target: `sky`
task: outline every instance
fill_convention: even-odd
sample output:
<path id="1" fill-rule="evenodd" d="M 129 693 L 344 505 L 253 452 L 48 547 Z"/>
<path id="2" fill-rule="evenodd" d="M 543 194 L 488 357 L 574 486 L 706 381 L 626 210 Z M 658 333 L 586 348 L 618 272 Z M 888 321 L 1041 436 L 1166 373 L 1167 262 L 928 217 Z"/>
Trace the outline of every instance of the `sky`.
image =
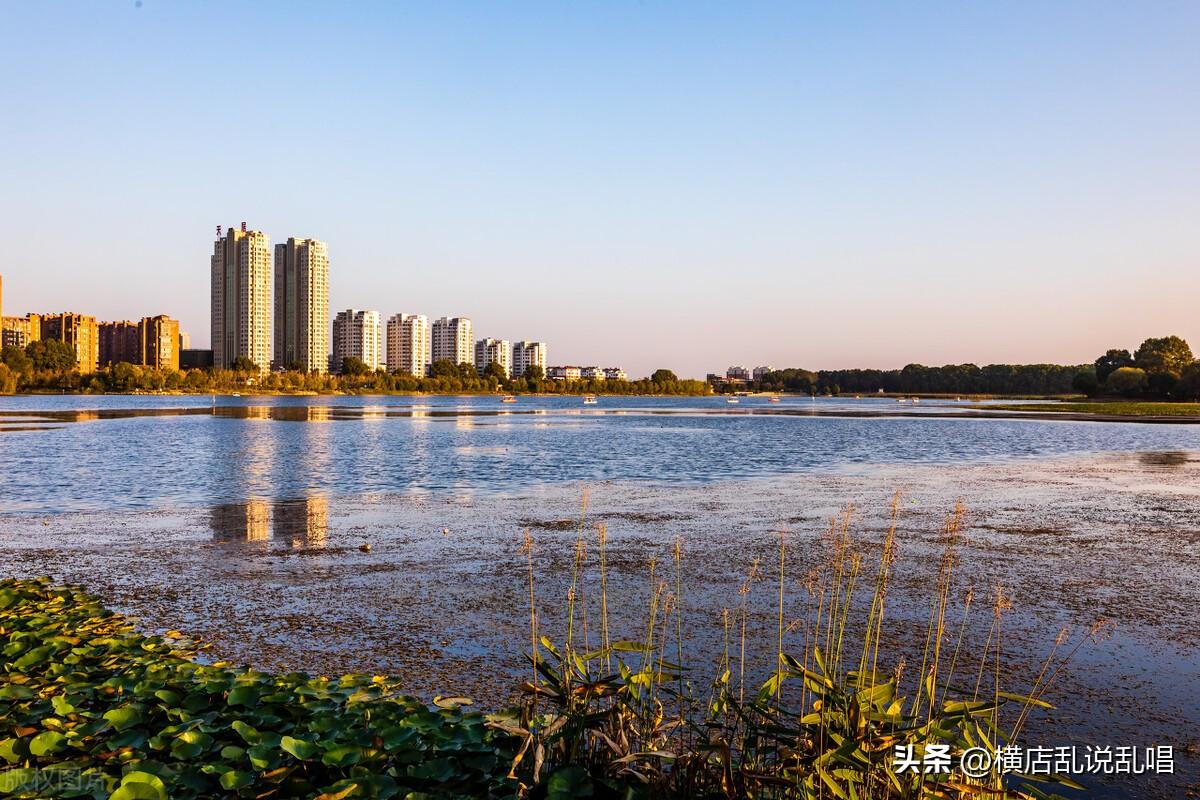
<path id="1" fill-rule="evenodd" d="M 806 3 L 706 2 L 184 3 L 95 2 L 1 3 L 0 224 L 4 314 L 72 310 L 114 320 L 163 313 L 178 317 L 196 347 L 208 344 L 209 263 L 215 227 L 246 223 L 278 240 L 313 236 L 329 243 L 331 307 L 472 317 L 477 337 L 546 340 L 551 364 L 620 365 L 637 377 L 662 366 L 696 378 L 735 364 L 827 368 L 1013 362 L 1083 363 L 1112 347 L 1135 348 L 1145 337 L 1178 334 L 1200 347 L 1200 6 L 1187 2 Z"/>

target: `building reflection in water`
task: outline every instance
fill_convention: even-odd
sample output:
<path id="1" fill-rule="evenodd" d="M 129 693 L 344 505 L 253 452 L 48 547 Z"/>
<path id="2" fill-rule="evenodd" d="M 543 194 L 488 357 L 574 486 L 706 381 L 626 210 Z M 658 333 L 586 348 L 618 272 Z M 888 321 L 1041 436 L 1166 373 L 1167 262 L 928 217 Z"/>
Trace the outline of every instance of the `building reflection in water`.
<path id="1" fill-rule="evenodd" d="M 215 505 L 211 510 L 210 523 L 214 539 L 221 542 L 266 542 L 269 535 L 276 541 L 292 548 L 320 549 L 326 547 L 329 524 L 328 498 L 322 495 L 312 495 L 305 497 L 281 500 L 269 504 L 263 500 L 250 500 L 245 502 Z"/>
<path id="2" fill-rule="evenodd" d="M 228 542 L 247 541 L 264 541 L 268 538 L 269 522 L 268 504 L 261 500 L 251 500 L 246 502 L 214 505 L 211 511 L 211 526 L 215 540 Z"/>
<path id="3" fill-rule="evenodd" d="M 274 539 L 293 548 L 325 548 L 327 540 L 329 521 L 328 498 L 323 495 L 311 495 L 303 498 L 285 500 L 274 503 L 272 529 Z"/>

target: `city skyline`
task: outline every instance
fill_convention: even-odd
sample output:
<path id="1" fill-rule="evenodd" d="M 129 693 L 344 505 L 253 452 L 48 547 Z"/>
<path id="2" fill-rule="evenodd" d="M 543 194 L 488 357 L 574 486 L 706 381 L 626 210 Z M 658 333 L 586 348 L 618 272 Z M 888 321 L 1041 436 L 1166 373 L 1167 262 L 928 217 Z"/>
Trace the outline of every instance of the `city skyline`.
<path id="1" fill-rule="evenodd" d="M 205 348 L 209 300 L 202 251 L 214 225 L 242 219 L 267 232 L 321 238 L 338 266 L 329 308 L 372 306 L 469 313 L 481 332 L 531 330 L 554 342 L 556 363 L 619 363 L 638 375 L 662 366 L 695 377 L 744 361 L 810 368 L 1090 361 L 1098 345 L 1172 333 L 1200 340 L 1194 220 L 1200 212 L 1200 113 L 1192 99 L 1200 58 L 1191 40 L 1200 12 L 1195 5 L 1097 8 L 1089 4 L 840 8 L 764 4 L 484 8 L 286 7 L 269 3 L 238 9 L 240 23 L 217 45 L 249 56 L 214 60 L 206 31 L 228 9 L 146 4 L 10 5 L 0 12 L 14 36 L 0 63 L 23 78 L 2 90 L 17 123 L 0 131 L 0 144 L 11 154 L 0 218 L 9 235 L 7 308 L 15 312 L 76 309 L 104 320 L 167 312 Z M 213 128 L 196 123 L 215 112 L 267 119 L 299 107 L 315 109 L 309 125 Z"/>

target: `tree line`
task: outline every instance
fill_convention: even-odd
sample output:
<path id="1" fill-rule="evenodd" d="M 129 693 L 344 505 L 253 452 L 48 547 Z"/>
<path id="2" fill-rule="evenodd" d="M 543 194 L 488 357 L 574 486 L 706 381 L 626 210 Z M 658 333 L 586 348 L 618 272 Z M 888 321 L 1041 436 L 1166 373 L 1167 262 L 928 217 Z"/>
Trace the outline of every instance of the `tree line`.
<path id="1" fill-rule="evenodd" d="M 1069 366 L 1050 364 L 1017 365 L 999 364 L 980 366 L 971 363 L 933 367 L 914 363 L 895 370 L 863 369 L 821 370 L 787 369 L 768 372 L 757 387 L 765 391 L 789 391 L 813 394 L 861 394 L 881 392 L 899 394 L 952 394 L 1053 395 L 1074 393 L 1073 383 L 1078 373 L 1092 370 L 1091 365 Z"/>
<path id="2" fill-rule="evenodd" d="M 158 369 L 121 362 L 84 375 L 77 369 L 74 349 L 59 341 L 49 340 L 30 343 L 26 348 L 6 346 L 0 354 L 0 394 L 18 391 L 86 393 L 123 392 L 170 392 L 199 393 L 245 391 L 293 393 L 391 393 L 395 392 L 458 393 L 634 394 L 699 395 L 711 391 L 704 381 L 680 379 L 670 370 L 657 370 L 651 377 L 638 380 L 589 380 L 561 381 L 546 379 L 542 367 L 531 366 L 521 378 L 508 378 L 498 364 L 489 365 L 481 375 L 473 364 L 455 364 L 450 361 L 434 362 L 430 376 L 416 376 L 373 370 L 359 359 L 345 359 L 341 375 L 291 370 L 261 374 L 256 364 L 240 356 L 230 369 Z"/>
<path id="3" fill-rule="evenodd" d="M 855 369 L 813 371 L 795 368 L 770 371 L 754 387 L 766 391 L 788 391 L 816 394 L 870 393 L 925 394 L 1063 395 L 1080 393 L 1093 397 L 1141 397 L 1157 399 L 1200 400 L 1200 366 L 1185 339 L 1173 335 L 1147 339 L 1133 352 L 1122 349 L 1110 349 L 1091 364 L 1069 366 L 1050 364 L 994 364 L 981 367 L 970 363 L 935 367 L 912 363 L 899 370 Z"/>
<path id="4" fill-rule="evenodd" d="M 1095 360 L 1092 372 L 1079 376 L 1074 389 L 1090 396 L 1150 397 L 1191 401 L 1200 400 L 1200 361 L 1196 360 L 1187 342 L 1179 336 L 1171 336 L 1146 339 L 1134 352 L 1124 349 L 1110 349 Z"/>

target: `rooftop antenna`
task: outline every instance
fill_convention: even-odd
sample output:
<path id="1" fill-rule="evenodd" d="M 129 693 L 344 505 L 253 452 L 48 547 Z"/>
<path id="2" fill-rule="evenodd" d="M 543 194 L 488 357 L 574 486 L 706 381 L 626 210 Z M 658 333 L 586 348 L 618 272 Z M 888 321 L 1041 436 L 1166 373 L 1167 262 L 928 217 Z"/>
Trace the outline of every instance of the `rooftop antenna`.
<path id="1" fill-rule="evenodd" d="M 219 240 L 220 239 L 222 235 L 222 226 L 217 224 L 216 229 L 216 236 Z"/>
<path id="2" fill-rule="evenodd" d="M 247 231 L 247 225 L 246 221 L 242 221 L 241 224 L 241 230 L 243 233 Z"/>

